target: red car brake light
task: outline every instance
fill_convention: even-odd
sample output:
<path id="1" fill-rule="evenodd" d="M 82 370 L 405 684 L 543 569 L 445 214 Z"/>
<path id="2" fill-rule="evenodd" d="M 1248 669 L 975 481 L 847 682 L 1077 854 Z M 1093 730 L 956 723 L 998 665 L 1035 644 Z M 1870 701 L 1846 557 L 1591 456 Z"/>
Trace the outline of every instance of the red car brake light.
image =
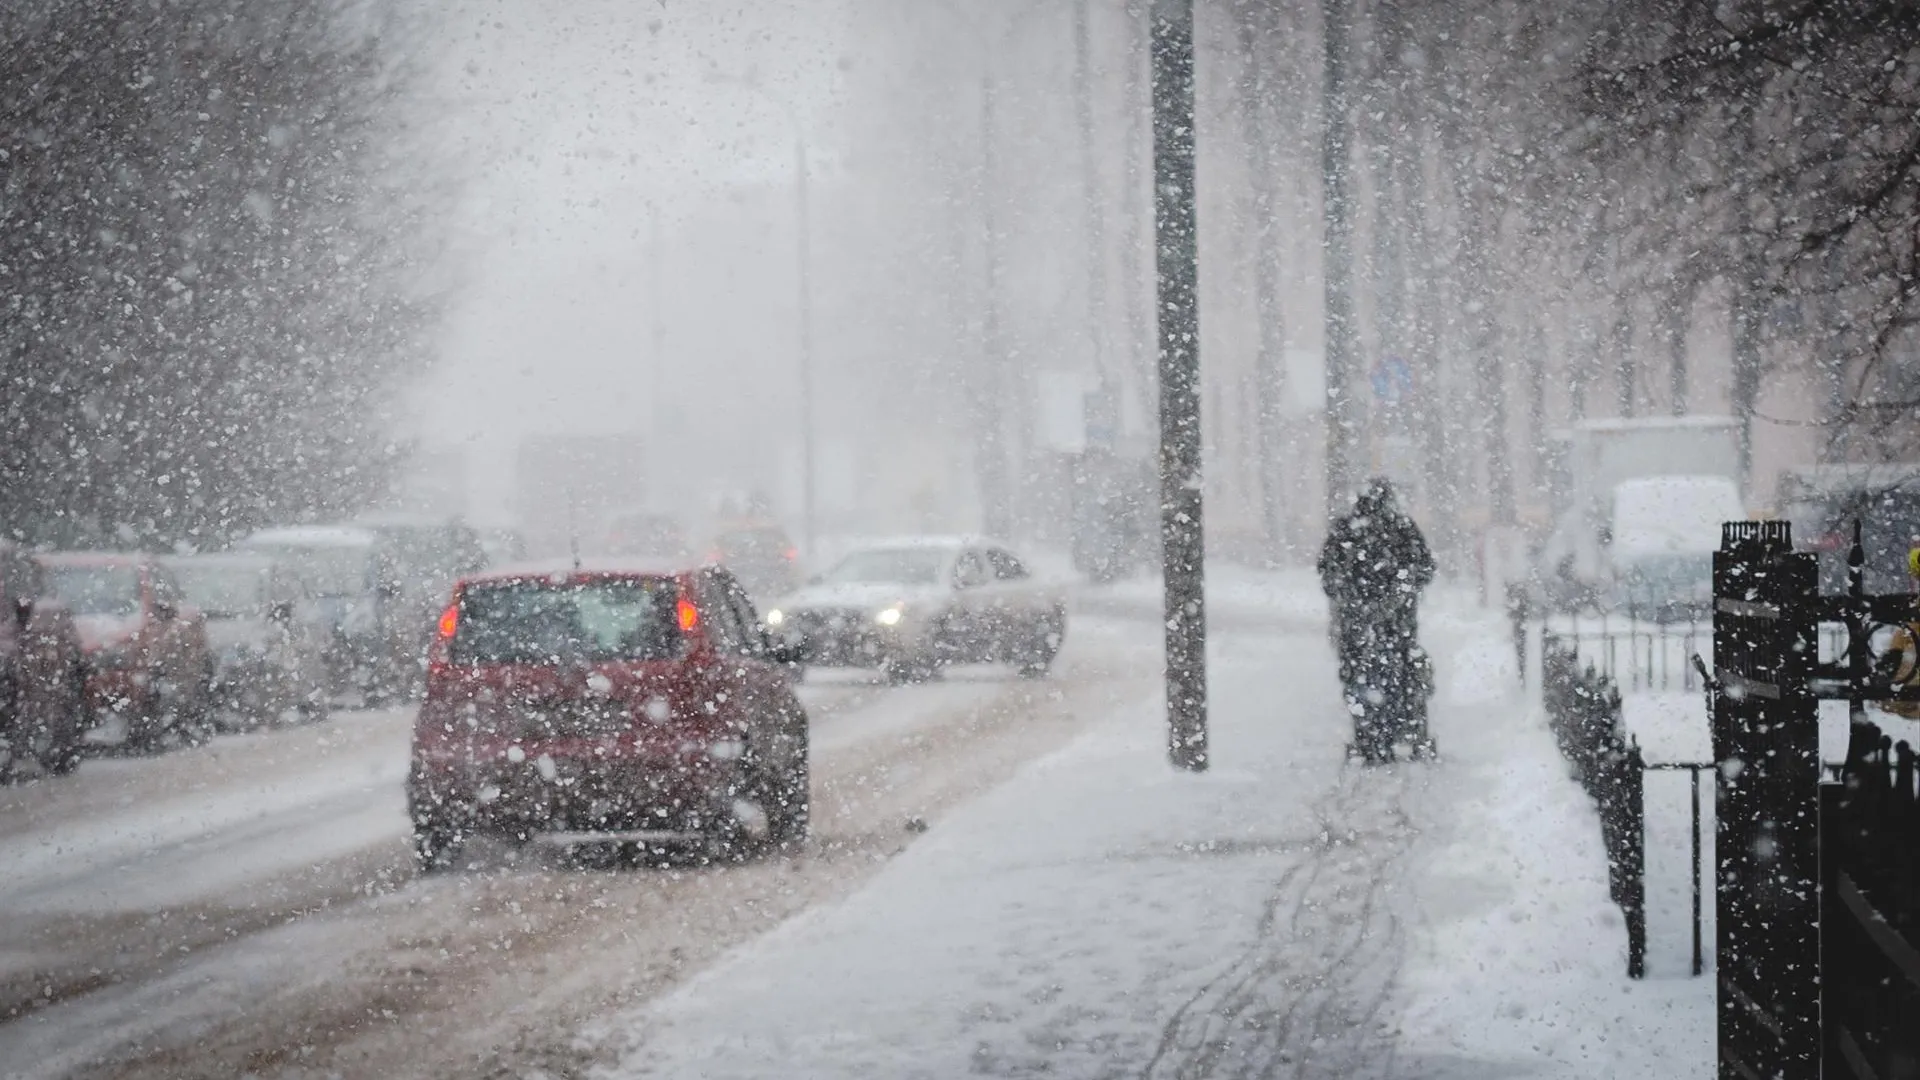
<path id="1" fill-rule="evenodd" d="M 692 600 L 683 594 L 677 601 L 676 609 L 678 625 L 683 632 L 691 632 L 699 626 L 699 613 Z"/>
<path id="2" fill-rule="evenodd" d="M 459 621 L 459 608 L 457 603 L 448 606 L 439 617 L 437 625 L 439 638 L 443 641 L 450 640 L 457 632 Z"/>

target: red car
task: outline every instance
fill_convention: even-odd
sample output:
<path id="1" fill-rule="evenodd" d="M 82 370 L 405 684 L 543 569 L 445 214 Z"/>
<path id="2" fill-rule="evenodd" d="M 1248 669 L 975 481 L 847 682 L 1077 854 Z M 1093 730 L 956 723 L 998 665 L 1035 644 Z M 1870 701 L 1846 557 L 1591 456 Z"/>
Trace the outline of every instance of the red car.
<path id="1" fill-rule="evenodd" d="M 36 557 L 45 572 L 47 590 L 72 614 L 87 661 L 87 702 L 92 721 L 105 741 L 140 749 L 157 749 L 173 738 L 186 743 L 200 742 L 210 733 L 214 667 L 204 616 L 183 604 L 180 590 L 170 571 L 151 556 L 138 554 L 56 553 Z"/>
<path id="2" fill-rule="evenodd" d="M 84 695 L 85 671 L 73 618 L 61 604 L 46 597 L 41 569 L 27 553 L 0 539 L 0 782 L 13 777 L 30 758 L 45 774 L 64 774 L 77 765 L 86 721 Z"/>
<path id="3" fill-rule="evenodd" d="M 768 642 L 745 593 L 726 569 L 567 568 L 495 571 L 459 581 L 430 650 L 426 695 L 415 726 L 408 792 L 417 855 L 426 870 L 452 865 L 464 840 L 479 834 L 523 843 L 541 837 L 657 843 L 702 840 L 732 851 L 749 837 L 782 846 L 805 839 L 809 818 L 808 720 L 785 668 L 802 658 Z"/>

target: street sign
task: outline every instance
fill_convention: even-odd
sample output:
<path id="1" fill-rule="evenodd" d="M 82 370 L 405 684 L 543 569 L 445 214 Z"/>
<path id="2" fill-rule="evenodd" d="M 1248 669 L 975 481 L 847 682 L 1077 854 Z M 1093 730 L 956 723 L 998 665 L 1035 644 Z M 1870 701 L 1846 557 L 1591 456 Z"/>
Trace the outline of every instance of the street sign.
<path id="1" fill-rule="evenodd" d="M 1375 400 L 1383 404 L 1395 405 L 1404 401 L 1413 394 L 1413 377 L 1411 367 L 1405 359 L 1397 356 L 1386 356 L 1376 363 L 1371 371 L 1370 380 Z"/>

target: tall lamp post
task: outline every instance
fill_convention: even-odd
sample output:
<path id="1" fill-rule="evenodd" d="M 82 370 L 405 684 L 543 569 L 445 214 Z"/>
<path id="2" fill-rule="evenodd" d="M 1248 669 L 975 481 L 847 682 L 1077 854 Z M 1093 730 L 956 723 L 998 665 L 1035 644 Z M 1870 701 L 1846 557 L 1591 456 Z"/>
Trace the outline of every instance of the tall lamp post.
<path id="1" fill-rule="evenodd" d="M 818 537 L 813 308 L 811 281 L 811 221 L 808 153 L 804 130 L 793 101 L 774 93 L 757 80 L 710 71 L 709 81 L 743 87 L 758 93 L 763 99 L 777 105 L 789 123 L 793 152 L 796 235 L 797 321 L 802 442 L 802 469 L 803 537 L 809 558 L 816 550 Z"/>
<path id="2" fill-rule="evenodd" d="M 981 329 L 981 356 L 990 385 L 979 387 L 973 392 L 983 445 L 976 448 L 976 481 L 980 486 L 984 532 L 1003 536 L 1011 533 L 1016 515 L 1012 488 L 1009 434 L 1003 422 L 997 439 L 987 439 L 988 424 L 997 407 L 1004 409 L 1014 397 L 1003 338 L 1000 309 L 1001 231 L 992 196 L 998 136 L 994 57 L 1003 52 L 1018 32 L 1027 28 L 1036 16 L 1059 9 L 1043 0 L 1031 0 L 995 35 L 982 30 L 970 20 L 985 8 L 971 4 L 950 6 L 973 41 L 980 58 L 978 192 L 983 231 L 983 307 Z"/>
<path id="3" fill-rule="evenodd" d="M 1209 767 L 1200 384 L 1197 225 L 1195 199 L 1193 0 L 1154 0 L 1150 11 L 1159 359 L 1161 500 L 1166 678 L 1170 760 L 1176 767 L 1197 772 Z"/>

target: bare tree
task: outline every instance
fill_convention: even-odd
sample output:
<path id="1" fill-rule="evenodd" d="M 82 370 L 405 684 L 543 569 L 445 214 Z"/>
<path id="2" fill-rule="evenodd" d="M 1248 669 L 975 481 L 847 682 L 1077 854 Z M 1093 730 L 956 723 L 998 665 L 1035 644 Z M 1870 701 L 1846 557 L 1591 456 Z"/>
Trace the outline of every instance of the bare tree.
<path id="1" fill-rule="evenodd" d="M 423 363 L 433 299 L 415 291 L 410 272 L 427 241 L 427 203 L 400 187 L 387 155 L 400 120 L 394 106 L 405 71 L 388 49 L 382 19 L 323 0 L 192 0 L 131 7 L 53 0 L 0 14 L 0 260 L 9 287 L 0 299 L 0 409 L 8 432 L 0 441 L 0 521 L 38 541 L 117 544 L 212 539 L 269 520 L 346 511 L 382 489 L 397 458 L 384 405 L 394 377 Z"/>

